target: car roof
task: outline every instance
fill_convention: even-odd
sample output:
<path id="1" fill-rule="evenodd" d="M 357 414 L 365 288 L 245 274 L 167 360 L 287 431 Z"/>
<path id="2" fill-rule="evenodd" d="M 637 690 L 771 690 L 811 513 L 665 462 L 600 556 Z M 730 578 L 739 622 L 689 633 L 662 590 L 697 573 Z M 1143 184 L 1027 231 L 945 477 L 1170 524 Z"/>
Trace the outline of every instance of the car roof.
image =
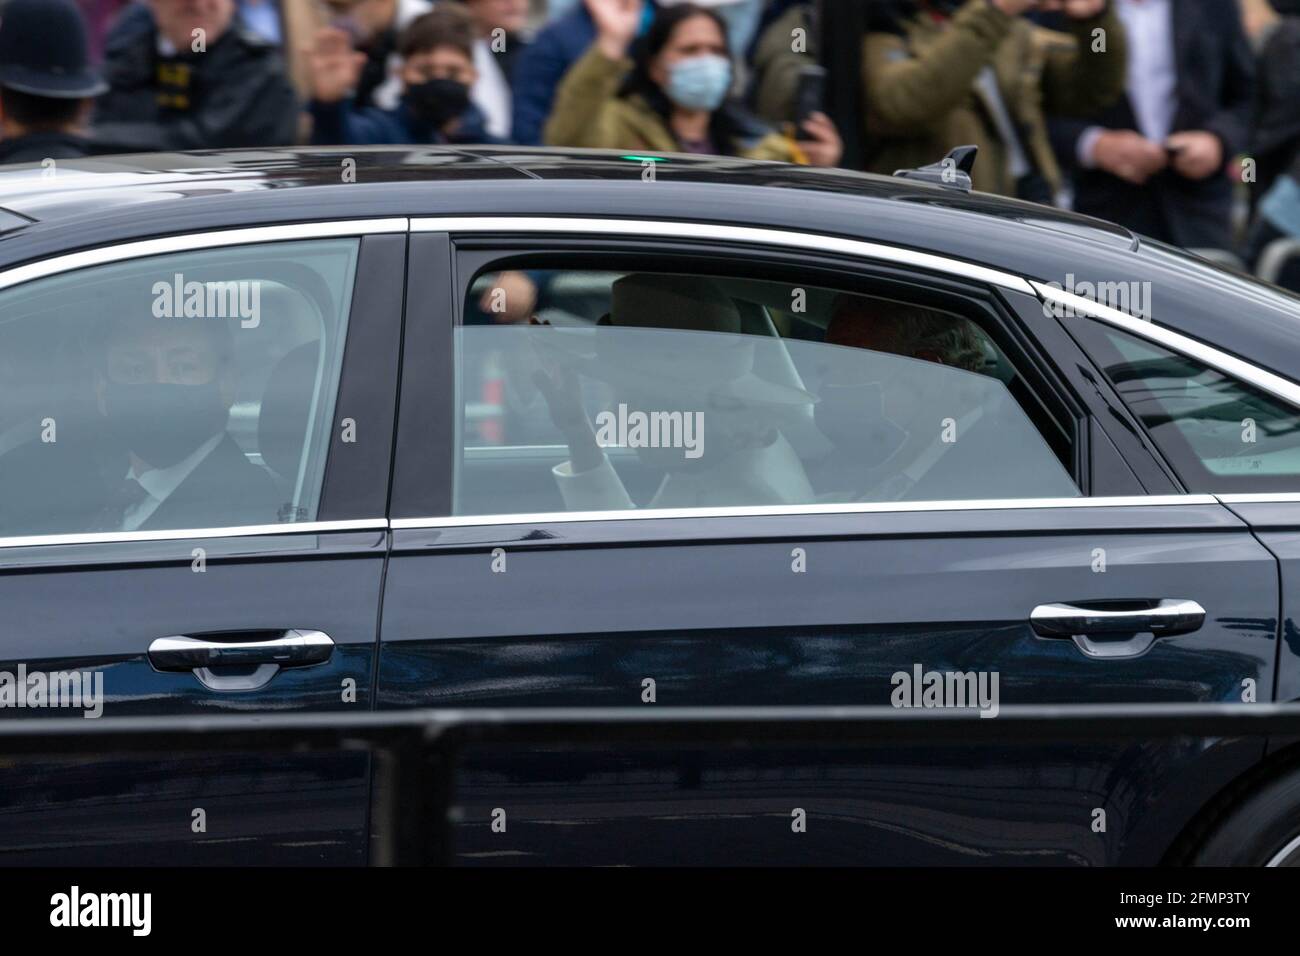
<path id="1" fill-rule="evenodd" d="M 763 189 L 797 190 L 830 195 L 849 201 L 918 203 L 1059 229 L 1063 233 L 1126 246 L 1133 244 L 1131 233 L 1119 226 L 1053 208 L 899 178 L 735 158 L 662 153 L 642 154 L 603 150 L 567 150 L 504 146 L 470 147 L 324 147 L 118 155 L 56 160 L 49 169 L 37 163 L 0 167 L 0 216 L 0 230 L 22 221 L 48 221 L 84 216 L 144 203 L 181 204 L 213 195 L 345 186 L 419 183 L 435 188 L 524 180 L 600 184 L 646 183 L 642 170 L 653 164 L 655 182 Z M 343 163 L 352 159 L 356 183 L 344 182 Z M 788 195 L 774 194 L 771 202 L 788 202 Z M 753 213 L 761 220 L 763 203 Z"/>
<path id="2" fill-rule="evenodd" d="M 724 157 L 502 146 L 452 147 L 305 147 L 106 156 L 0 167 L 0 269 L 70 251 L 174 234 L 284 223 L 405 217 L 572 217 L 740 225 L 850 238 L 935 254 L 1065 287 L 1075 280 L 1148 286 L 1151 317 L 1186 334 L 1222 345 L 1224 320 L 1239 316 L 1252 290 L 1203 261 L 1167 251 L 1117 225 L 1047 206 L 910 179 Z M 1251 322 L 1233 322 L 1232 352 L 1300 380 L 1295 305 L 1252 301 Z"/>

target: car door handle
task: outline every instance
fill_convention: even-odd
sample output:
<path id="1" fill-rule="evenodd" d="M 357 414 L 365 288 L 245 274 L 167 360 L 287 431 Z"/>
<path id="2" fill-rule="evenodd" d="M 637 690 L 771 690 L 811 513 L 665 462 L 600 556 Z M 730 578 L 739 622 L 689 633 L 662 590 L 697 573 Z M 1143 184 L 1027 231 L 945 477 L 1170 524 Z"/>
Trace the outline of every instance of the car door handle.
<path id="1" fill-rule="evenodd" d="M 268 632 L 236 632 L 198 637 L 180 635 L 158 638 L 151 643 L 148 652 L 150 662 L 158 671 L 176 671 L 193 670 L 205 685 L 220 690 L 253 689 L 264 684 L 282 667 L 303 666 L 325 662 L 331 657 L 334 646 L 332 639 L 322 631 L 309 629 L 290 629 L 265 637 L 257 636 Z M 219 675 L 211 671 L 213 667 L 254 669 L 253 674 Z"/>
<path id="2" fill-rule="evenodd" d="M 1037 635 L 1049 638 L 1070 638 L 1084 655 L 1100 658 L 1134 657 L 1144 653 L 1158 638 L 1194 632 L 1204 624 L 1205 611 L 1196 601 L 1180 599 L 1162 599 L 1158 601 L 1135 602 L 1145 606 L 1128 608 L 1104 607 L 1086 607 L 1063 603 L 1039 605 L 1030 613 L 1030 624 Z M 1111 635 L 1118 637 L 1130 635 L 1124 640 L 1106 639 Z"/>

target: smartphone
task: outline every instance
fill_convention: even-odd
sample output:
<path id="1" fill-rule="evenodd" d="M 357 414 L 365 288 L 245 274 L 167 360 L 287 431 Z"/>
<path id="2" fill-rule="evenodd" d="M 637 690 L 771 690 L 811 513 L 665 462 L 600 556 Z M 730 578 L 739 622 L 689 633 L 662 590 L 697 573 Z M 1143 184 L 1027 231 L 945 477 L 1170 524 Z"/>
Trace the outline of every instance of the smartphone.
<path id="1" fill-rule="evenodd" d="M 806 140 L 812 138 L 803 130 L 803 123 L 813 113 L 824 111 L 824 100 L 827 71 L 823 67 L 816 65 L 808 65 L 801 68 L 798 77 L 796 90 L 794 118 L 797 139 Z"/>

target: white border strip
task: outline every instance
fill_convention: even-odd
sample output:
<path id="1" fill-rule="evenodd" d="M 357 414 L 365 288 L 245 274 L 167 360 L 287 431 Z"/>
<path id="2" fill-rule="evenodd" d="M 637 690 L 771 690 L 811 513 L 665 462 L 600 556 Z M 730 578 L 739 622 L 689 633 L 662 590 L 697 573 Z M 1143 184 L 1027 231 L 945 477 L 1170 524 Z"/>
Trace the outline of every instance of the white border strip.
<path id="1" fill-rule="evenodd" d="M 1075 312 L 1093 317 L 1145 339 L 1155 342 L 1216 369 L 1296 407 L 1300 407 L 1300 386 L 1290 380 L 1194 339 L 1147 320 L 1140 319 L 1107 305 L 1039 282 L 1031 282 L 1032 287 L 1041 297 L 1070 308 Z"/>
<path id="2" fill-rule="evenodd" d="M 115 262 L 185 251 L 251 244 L 407 232 L 409 220 L 403 217 L 394 218 L 325 222 L 314 222 L 190 233 L 153 239 L 132 241 L 56 256 L 10 269 L 0 274 L 0 290 L 40 278 L 82 268 Z"/>
<path id="3" fill-rule="evenodd" d="M 591 234 L 683 239 L 704 239 L 790 247 L 843 254 L 904 264 L 960 276 L 1031 294 L 1034 290 L 1023 277 L 943 256 L 869 242 L 779 229 L 732 226 L 719 224 L 649 220 L 502 216 L 498 217 L 417 217 L 410 220 L 411 232 L 505 232 Z"/>
<path id="4" fill-rule="evenodd" d="M 227 538 L 374 530 L 388 531 L 387 519 L 350 519 L 345 520 L 238 526 L 211 528 L 70 534 L 11 537 L 0 537 L 0 548 L 37 547 L 88 544 L 103 544 L 215 538 Z"/>
<path id="5" fill-rule="evenodd" d="M 1217 504 L 1216 497 L 1208 494 L 1184 495 L 971 500 L 756 506 L 688 509 L 643 509 L 577 512 L 558 512 L 506 515 L 459 516 L 392 519 L 389 524 L 393 530 L 413 529 L 637 520 L 836 515 L 1070 508 L 1197 505 Z"/>
<path id="6" fill-rule="evenodd" d="M 1221 503 L 1226 504 L 1281 503 L 1300 503 L 1300 493 L 1278 492 L 1265 492 L 1261 493 L 1237 493 L 1217 494 L 1216 496 Z"/>

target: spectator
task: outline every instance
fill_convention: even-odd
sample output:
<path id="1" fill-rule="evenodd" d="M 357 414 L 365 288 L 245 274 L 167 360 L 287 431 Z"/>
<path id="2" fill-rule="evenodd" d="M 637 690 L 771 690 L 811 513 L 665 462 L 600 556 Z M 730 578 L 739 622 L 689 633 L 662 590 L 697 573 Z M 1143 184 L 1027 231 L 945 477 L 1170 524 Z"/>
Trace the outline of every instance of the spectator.
<path id="1" fill-rule="evenodd" d="M 528 0 L 463 0 L 473 21 L 476 36 L 473 53 L 478 78 L 471 91 L 471 100 L 484 114 L 487 132 L 499 140 L 507 140 L 511 137 L 512 114 L 512 79 L 515 65 L 526 44 L 522 37 L 528 18 Z"/>
<path id="2" fill-rule="evenodd" d="M 807 0 L 775 0 L 785 9 L 764 28 L 754 49 L 752 98 L 756 113 L 766 121 L 777 124 L 795 119 L 797 85 L 800 72 L 804 67 L 819 63 L 819 39 L 813 27 L 813 4 Z M 804 42 L 795 44 L 800 30 Z"/>
<path id="3" fill-rule="evenodd" d="M 1269 191 L 1278 176 L 1290 168 L 1300 154 L 1300 15 L 1281 16 L 1267 0 L 1243 0 L 1244 27 L 1255 54 L 1257 84 L 1254 109 L 1255 122 L 1251 137 L 1250 156 L 1256 161 L 1255 180 L 1251 193 L 1256 200 Z"/>
<path id="4" fill-rule="evenodd" d="M 365 55 L 353 50 L 344 32 L 326 27 L 319 37 L 313 60 L 313 142 L 320 144 L 449 143 L 478 143 L 490 141 L 481 112 L 470 101 L 470 91 L 477 76 L 473 62 L 474 28 L 469 16 L 457 6 L 444 4 L 414 20 L 402 33 L 398 45 L 403 96 L 396 109 L 386 110 L 373 106 L 358 106 L 350 94 L 364 65 Z"/>
<path id="5" fill-rule="evenodd" d="M 88 66 L 85 28 L 78 9 L 68 0 L 9 0 L 0 24 L 0 163 L 40 162 L 46 159 L 72 158 L 87 155 L 91 145 L 81 134 L 93 98 L 108 87 Z"/>
<path id="6" fill-rule="evenodd" d="M 566 73 L 591 47 L 596 37 L 596 27 L 591 10 L 594 0 L 581 0 L 571 11 L 548 24 L 521 55 L 514 73 L 512 139 L 523 145 L 541 144 L 545 122 L 552 111 L 557 89 Z M 655 0 L 630 0 L 639 7 L 636 34 L 645 33 L 658 7 Z"/>
<path id="7" fill-rule="evenodd" d="M 1053 139 L 1063 161 L 1074 161 L 1075 209 L 1109 219 L 1153 238 L 1187 247 L 1230 249 L 1233 245 L 1231 231 L 1232 183 L 1224 173 L 1228 160 L 1246 150 L 1253 88 L 1253 65 L 1234 0 L 1114 0 L 1129 37 L 1126 94 L 1091 123 L 1078 120 L 1054 120 Z"/>
<path id="8" fill-rule="evenodd" d="M 1300 243 L 1300 157 L 1297 157 L 1290 169 L 1278 175 L 1258 204 L 1258 214 L 1252 226 L 1247 248 L 1247 260 L 1258 272 L 1263 253 L 1274 240 L 1285 239 Z M 1273 280 L 1294 292 L 1300 293 L 1300 269 L 1296 265 L 1297 257 L 1293 256 Z"/>
<path id="9" fill-rule="evenodd" d="M 286 4 L 324 6 L 329 14 L 324 23 L 318 16 L 314 22 L 317 29 L 327 26 L 347 33 L 353 46 L 366 56 L 355 92 L 355 101 L 360 106 L 375 106 L 388 110 L 397 108 L 403 92 L 398 72 L 400 59 L 397 48 L 400 34 L 417 17 L 431 11 L 432 3 L 428 0 L 285 0 Z M 296 9 L 286 12 L 286 19 L 296 24 L 305 22 L 309 19 Z M 309 60 L 313 41 L 300 45 L 305 60 Z M 304 63 L 301 68 L 303 76 L 311 71 L 310 63 Z"/>
<path id="10" fill-rule="evenodd" d="M 640 11 L 634 0 L 587 0 L 598 25 L 596 42 L 565 78 L 557 94 L 555 110 L 546 126 L 547 144 L 728 155 L 834 166 L 839 160 L 841 144 L 832 122 L 821 113 L 813 114 L 804 126 L 811 139 L 800 146 L 744 113 L 726 99 L 732 80 L 725 25 L 712 10 L 689 4 L 664 9 L 656 17 L 648 34 L 638 42 L 634 61 L 626 53 L 636 33 Z"/>
<path id="11" fill-rule="evenodd" d="M 917 4 L 904 3 L 892 23 L 874 23 L 866 37 L 863 52 L 869 170 L 884 174 L 937 161 L 957 144 L 975 144 L 981 149 L 972 176 L 974 188 L 1041 202 L 1052 202 L 1061 186 L 1061 172 L 1053 155 L 1044 114 L 1089 116 L 1115 100 L 1123 90 L 1124 40 L 1121 24 L 1103 0 L 1064 0 L 1068 35 L 1041 29 L 1020 15 L 1035 8 L 1061 7 L 1061 0 L 975 0 L 919 0 Z M 1094 42 L 1094 30 L 1103 30 L 1104 49 Z"/>
<path id="12" fill-rule="evenodd" d="M 148 0 L 151 21 L 144 30 L 124 16 L 108 40 L 104 73 L 111 90 L 98 102 L 94 118 L 95 138 L 118 150 L 174 150 L 282 145 L 295 141 L 296 102 L 278 53 L 272 45 L 244 28 L 236 13 L 234 0 Z"/>

